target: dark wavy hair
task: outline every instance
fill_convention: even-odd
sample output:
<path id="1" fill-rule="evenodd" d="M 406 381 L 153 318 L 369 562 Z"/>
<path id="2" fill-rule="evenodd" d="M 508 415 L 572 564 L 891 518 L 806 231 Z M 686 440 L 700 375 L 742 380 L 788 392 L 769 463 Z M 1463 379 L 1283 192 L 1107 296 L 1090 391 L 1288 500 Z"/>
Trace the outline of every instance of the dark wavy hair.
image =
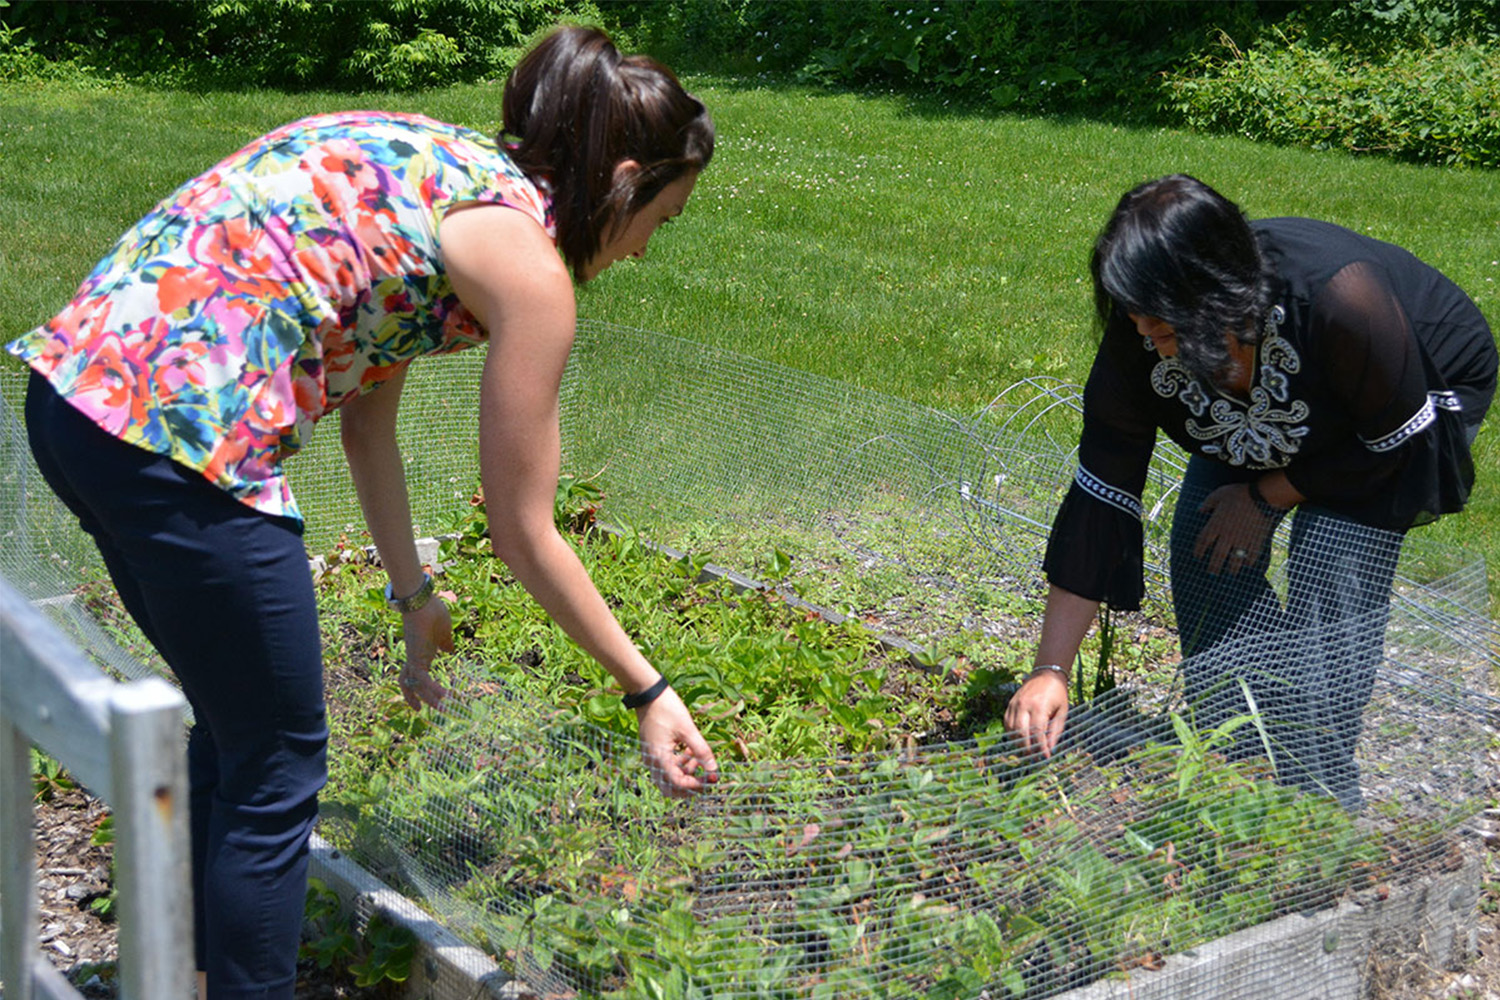
<path id="1" fill-rule="evenodd" d="M 1224 334 L 1230 332 L 1244 344 L 1257 343 L 1274 296 L 1274 272 L 1260 249 L 1256 236 L 1238 206 L 1204 183 L 1188 175 L 1176 174 L 1141 184 L 1123 195 L 1095 243 L 1091 261 L 1096 316 L 1102 329 L 1108 330 L 1111 320 L 1123 312 L 1157 318 L 1171 325 L 1176 331 L 1179 359 L 1196 377 L 1211 381 L 1231 362 Z"/>
<path id="2" fill-rule="evenodd" d="M 685 91 L 671 70 L 647 56 L 623 56 L 603 30 L 572 26 L 555 29 L 525 55 L 509 77 L 504 88 L 502 139 L 519 169 L 552 189 L 560 250 L 576 277 L 609 235 L 678 178 L 706 167 L 713 154 L 714 126 L 703 103 Z M 615 166 L 627 159 L 640 163 L 641 170 L 616 177 Z"/>

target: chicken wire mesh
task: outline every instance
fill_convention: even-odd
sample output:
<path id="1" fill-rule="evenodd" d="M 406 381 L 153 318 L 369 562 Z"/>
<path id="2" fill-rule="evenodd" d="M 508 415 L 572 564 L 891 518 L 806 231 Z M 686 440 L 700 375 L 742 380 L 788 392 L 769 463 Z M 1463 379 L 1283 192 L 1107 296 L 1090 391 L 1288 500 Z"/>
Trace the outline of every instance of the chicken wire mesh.
<path id="1" fill-rule="evenodd" d="M 1480 873 L 1464 825 L 1494 798 L 1497 704 L 1488 691 L 1496 656 L 1483 563 L 1476 555 L 1331 519 L 1285 519 L 1266 560 L 1267 582 L 1224 597 L 1201 580 L 1170 586 L 1172 521 L 1185 459 L 1162 446 L 1143 498 L 1149 622 L 1213 619 L 1184 640 L 1188 654 L 1171 680 L 1120 676 L 1118 688 L 1074 709 L 1063 744 L 1049 762 L 1023 755 L 995 728 L 959 743 L 910 743 L 888 752 L 760 762 L 729 760 L 713 789 L 684 803 L 663 800 L 633 742 L 505 684 L 480 660 L 453 664 L 456 694 L 423 737 L 420 752 L 367 803 L 326 816 L 327 835 L 509 967 L 522 990 L 541 996 L 743 997 L 1262 996 L 1358 996 L 1383 955 L 1453 962 L 1471 947 Z M 753 573 L 770 545 L 793 554 L 787 580 L 815 602 L 928 642 L 1015 614 L 1014 596 L 1036 594 L 1045 533 L 1076 469 L 1079 390 L 1056 380 L 1027 380 L 965 418 L 661 334 L 583 322 L 562 390 L 565 467 L 605 489 L 601 517 L 682 549 L 712 549 L 716 561 Z M 161 667 L 153 650 L 97 615 L 103 573 L 89 543 L 35 476 L 18 417 L 22 377 L 0 372 L 0 572 L 53 614 L 102 663 L 130 677 Z M 400 436 L 419 536 L 449 531 L 474 494 L 479 351 L 416 365 L 403 402 Z M 327 429 L 290 467 L 314 555 L 364 539 L 335 435 Z"/>

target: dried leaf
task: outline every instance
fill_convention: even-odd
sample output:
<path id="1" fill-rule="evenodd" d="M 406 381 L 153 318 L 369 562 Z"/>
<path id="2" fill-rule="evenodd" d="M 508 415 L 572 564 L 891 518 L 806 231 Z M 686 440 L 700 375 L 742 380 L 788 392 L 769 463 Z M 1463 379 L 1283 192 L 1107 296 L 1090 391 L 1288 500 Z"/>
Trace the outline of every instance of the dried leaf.
<path id="1" fill-rule="evenodd" d="M 820 826 L 814 822 L 804 825 L 800 839 L 788 844 L 786 852 L 788 857 L 793 856 L 808 846 L 818 835 L 821 831 Z"/>

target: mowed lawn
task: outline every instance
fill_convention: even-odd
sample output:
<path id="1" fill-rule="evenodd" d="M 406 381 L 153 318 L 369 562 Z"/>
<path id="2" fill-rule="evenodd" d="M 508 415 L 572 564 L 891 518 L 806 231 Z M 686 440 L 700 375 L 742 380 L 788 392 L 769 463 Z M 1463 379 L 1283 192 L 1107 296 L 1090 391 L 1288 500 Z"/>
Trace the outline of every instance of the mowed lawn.
<path id="1" fill-rule="evenodd" d="M 1317 216 L 1405 246 L 1458 281 L 1500 328 L 1500 173 L 1413 166 L 1161 129 L 1127 129 L 1096 121 L 1033 119 L 966 110 L 901 95 L 822 92 L 750 79 L 697 77 L 685 80 L 711 108 L 720 130 L 716 154 L 685 215 L 659 232 L 645 261 L 625 261 L 579 292 L 582 315 L 701 341 L 961 414 L 973 412 L 1020 378 L 1044 374 L 1082 382 L 1093 350 L 1087 261 L 1092 239 L 1122 191 L 1143 179 L 1178 171 L 1195 174 L 1239 202 L 1251 216 Z M 359 107 L 415 111 L 489 131 L 499 127 L 499 86 L 466 86 L 408 94 L 192 93 L 74 83 L 0 85 L 0 336 L 9 338 L 55 312 L 117 235 L 174 186 L 262 132 L 305 113 Z M 1492 566 L 1500 560 L 1500 419 L 1493 414 L 1476 446 L 1480 480 L 1467 513 L 1421 531 L 1484 553 Z"/>

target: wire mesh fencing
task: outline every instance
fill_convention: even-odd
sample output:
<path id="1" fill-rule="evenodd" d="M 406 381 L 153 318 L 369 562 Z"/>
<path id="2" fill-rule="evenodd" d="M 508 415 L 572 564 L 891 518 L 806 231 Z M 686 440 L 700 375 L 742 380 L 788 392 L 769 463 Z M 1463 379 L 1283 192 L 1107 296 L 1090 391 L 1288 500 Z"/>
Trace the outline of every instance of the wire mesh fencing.
<path id="1" fill-rule="evenodd" d="M 1280 784 L 1266 760 L 1224 763 L 1212 742 L 1189 731 L 1141 732 L 1143 743 L 1115 744 L 1125 706 L 1110 698 L 1073 732 L 1076 748 L 1044 766 L 1018 757 L 1001 738 L 917 748 L 911 752 L 730 766 L 712 792 L 675 807 L 662 800 L 629 743 L 504 692 L 454 703 L 409 778 L 360 818 L 364 862 L 398 879 L 511 967 L 536 995 L 772 997 L 1084 996 L 1110 982 L 1130 982 L 1136 996 L 1262 996 L 1304 974 L 1305 996 L 1359 996 L 1366 963 L 1385 955 L 1456 959 L 1470 930 L 1458 913 L 1476 900 L 1478 868 L 1440 812 L 1427 824 L 1357 822 L 1334 800 Z M 1216 966 L 1200 957 L 1207 945 L 1227 948 L 1236 935 L 1251 935 L 1237 961 Z M 1099 741 L 1115 752 L 1095 758 L 1083 749 Z M 477 666 L 466 687 L 482 688 Z"/>
<path id="2" fill-rule="evenodd" d="M 418 736 L 403 768 L 325 813 L 325 834 L 504 963 L 535 996 L 746 997 L 1213 997 L 1361 995 L 1374 966 L 1418 953 L 1434 965 L 1456 961 L 1471 947 L 1480 873 L 1465 823 L 1496 796 L 1495 640 L 1483 563 L 1476 555 L 1303 510 L 1283 520 L 1253 564 L 1232 575 L 1194 567 L 1173 533 L 1187 460 L 1163 443 L 1143 497 L 1148 602 L 1126 628 L 1162 628 L 1178 638 L 1164 664 L 1114 667 L 1117 687 L 1073 708 L 1063 743 L 1049 761 L 1022 754 L 997 724 L 957 742 L 910 740 L 878 753 L 844 750 L 765 761 L 724 753 L 721 780 L 686 802 L 664 800 L 631 735 L 501 680 L 476 648 L 450 667 L 457 694 Z M 1035 640 L 1041 556 L 1052 517 L 1074 475 L 1081 406 L 1077 388 L 1051 379 L 1017 383 L 977 414 L 958 416 L 661 334 L 583 322 L 563 386 L 564 469 L 602 489 L 601 519 L 799 592 L 810 602 L 928 644 L 967 634 L 971 655 L 1012 663 Z M 107 664 L 131 676 L 160 666 L 137 634 L 98 614 L 98 558 L 31 469 L 18 419 L 19 380 L 0 377 L 0 568 Z M 418 535 L 453 531 L 476 493 L 479 351 L 417 363 L 406 388 L 400 433 Z M 290 466 L 313 555 L 364 541 L 334 432 L 327 428 Z"/>

